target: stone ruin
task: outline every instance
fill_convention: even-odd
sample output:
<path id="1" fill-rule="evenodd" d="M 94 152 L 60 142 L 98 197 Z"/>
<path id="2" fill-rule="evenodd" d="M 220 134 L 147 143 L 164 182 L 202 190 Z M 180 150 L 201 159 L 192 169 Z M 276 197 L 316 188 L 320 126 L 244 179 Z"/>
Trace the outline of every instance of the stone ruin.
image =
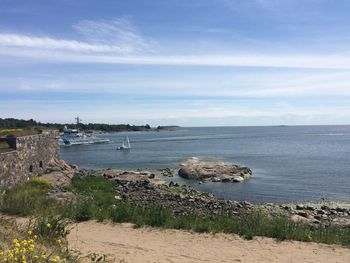
<path id="1" fill-rule="evenodd" d="M 59 135 L 58 131 L 45 131 L 40 134 L 17 137 L 8 137 L 0 138 L 0 142 L 4 142 L 8 144 L 10 148 L 0 152 L 0 191 L 8 189 L 21 182 L 23 182 L 33 177 L 35 177 L 43 173 L 52 159 L 59 159 L 59 143 L 58 139 Z"/>

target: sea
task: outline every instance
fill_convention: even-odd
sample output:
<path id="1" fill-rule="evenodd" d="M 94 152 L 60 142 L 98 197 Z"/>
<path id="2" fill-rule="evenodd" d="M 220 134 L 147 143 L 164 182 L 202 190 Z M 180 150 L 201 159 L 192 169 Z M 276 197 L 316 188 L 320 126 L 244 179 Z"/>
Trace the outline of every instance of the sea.
<path id="1" fill-rule="evenodd" d="M 175 170 L 175 177 L 163 179 L 189 185 L 199 190 L 212 193 L 219 198 L 238 200 L 244 200 L 260 203 L 319 202 L 323 201 L 350 202 L 350 126 L 279 126 L 257 127 L 202 127 L 186 128 L 180 127 L 173 131 L 164 131 L 108 133 L 99 136 L 111 139 L 110 144 L 101 144 L 61 147 L 61 158 L 70 163 L 76 164 L 81 168 L 91 169 L 106 168 L 141 169 L 159 173 L 159 169 L 168 167 Z M 189 158 L 196 158 L 212 160 L 221 160 L 250 167 L 253 172 L 253 177 L 245 182 L 237 183 L 206 183 L 200 184 L 196 181 L 181 179 L 176 172 L 182 162 Z M 116 151 L 121 144 L 125 135 L 129 137 L 132 149 L 125 151 Z"/>

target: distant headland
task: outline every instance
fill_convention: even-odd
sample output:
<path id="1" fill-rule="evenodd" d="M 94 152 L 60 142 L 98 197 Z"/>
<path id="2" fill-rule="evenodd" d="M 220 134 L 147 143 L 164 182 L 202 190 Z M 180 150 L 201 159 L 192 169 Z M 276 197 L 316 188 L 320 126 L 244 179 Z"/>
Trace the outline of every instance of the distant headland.
<path id="1" fill-rule="evenodd" d="M 156 131 L 171 130 L 175 130 L 179 126 L 164 126 L 152 127 L 148 124 L 142 125 L 118 124 L 91 123 L 85 124 L 81 122 L 81 119 L 75 123 L 44 123 L 36 121 L 32 119 L 27 120 L 12 118 L 6 118 L 4 119 L 0 118 L 0 136 L 14 135 L 18 136 L 36 134 L 41 133 L 41 131 L 49 129 L 54 129 L 58 130 L 62 132 L 65 126 L 74 129 L 78 129 L 83 130 L 87 132 L 93 132 L 97 131 L 104 132 L 114 132 L 137 131 Z"/>

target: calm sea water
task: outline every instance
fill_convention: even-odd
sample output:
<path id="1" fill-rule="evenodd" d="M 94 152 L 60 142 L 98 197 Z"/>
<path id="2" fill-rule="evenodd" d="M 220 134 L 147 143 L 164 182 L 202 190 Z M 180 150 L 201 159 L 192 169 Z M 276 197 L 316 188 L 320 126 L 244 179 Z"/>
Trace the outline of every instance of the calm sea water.
<path id="1" fill-rule="evenodd" d="M 323 198 L 334 201 L 350 202 L 350 126 L 287 126 L 285 127 L 219 127 L 197 128 L 180 128 L 176 131 L 127 133 L 131 141 L 132 149 L 128 151 L 117 151 L 116 146 L 120 145 L 126 133 L 106 134 L 102 136 L 111 139 L 112 143 L 95 145 L 66 147 L 61 147 L 61 157 L 68 162 L 77 164 L 82 168 L 137 168 L 153 170 L 166 167 L 177 168 L 180 162 L 187 158 L 193 157 L 217 159 L 249 166 L 253 170 L 254 178 L 242 183 L 209 183 L 201 184 L 176 177 L 171 180 L 189 184 L 200 190 L 214 193 L 218 197 L 230 199 L 262 202 L 319 201 Z"/>

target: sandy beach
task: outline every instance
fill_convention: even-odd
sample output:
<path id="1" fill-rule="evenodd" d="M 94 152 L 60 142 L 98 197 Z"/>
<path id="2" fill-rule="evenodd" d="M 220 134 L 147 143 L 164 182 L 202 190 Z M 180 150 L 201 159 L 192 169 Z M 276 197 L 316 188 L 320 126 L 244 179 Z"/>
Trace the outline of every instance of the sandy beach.
<path id="1" fill-rule="evenodd" d="M 320 244 L 289 241 L 279 242 L 270 238 L 255 238 L 252 240 L 245 240 L 235 235 L 215 234 L 200 234 L 177 230 L 167 230 L 151 228 L 144 228 L 136 229 L 130 224 L 122 224 L 100 223 L 93 221 L 88 221 L 74 225 L 68 237 L 69 245 L 71 249 L 78 250 L 84 255 L 95 253 L 106 256 L 112 262 L 137 263 L 162 263 L 169 262 L 173 263 L 220 262 L 224 263 L 235 262 L 267 262 L 271 263 L 278 262 L 303 263 L 312 262 L 324 263 L 335 262 L 341 263 L 349 262 L 350 254 L 350 249 L 345 248 L 338 246 L 331 246 Z"/>

